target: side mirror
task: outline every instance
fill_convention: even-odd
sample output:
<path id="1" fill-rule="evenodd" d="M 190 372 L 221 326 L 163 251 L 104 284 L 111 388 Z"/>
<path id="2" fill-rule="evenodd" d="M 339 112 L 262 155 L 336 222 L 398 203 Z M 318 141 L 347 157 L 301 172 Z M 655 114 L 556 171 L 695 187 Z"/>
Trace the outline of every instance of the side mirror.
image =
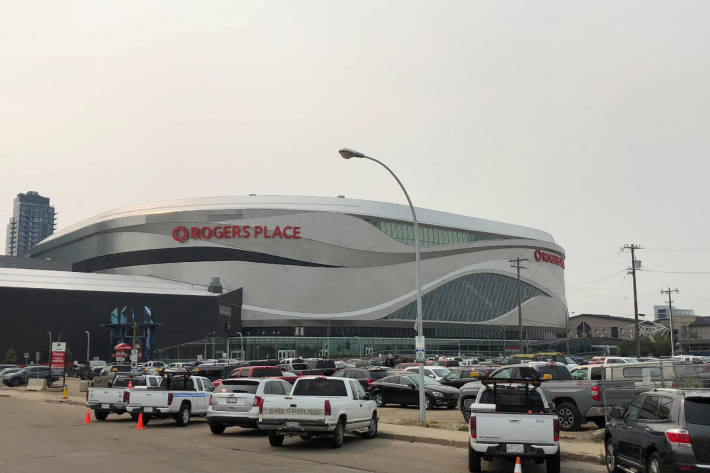
<path id="1" fill-rule="evenodd" d="M 610 410 L 609 416 L 610 418 L 619 419 L 622 417 L 621 411 L 619 408 L 615 407 Z"/>
<path id="2" fill-rule="evenodd" d="M 548 402 L 549 410 L 553 412 L 556 410 L 556 406 L 554 402 L 550 402 L 549 404 Z"/>
<path id="3" fill-rule="evenodd" d="M 418 387 L 414 384 L 409 385 L 410 387 L 410 389 L 414 390 Z"/>

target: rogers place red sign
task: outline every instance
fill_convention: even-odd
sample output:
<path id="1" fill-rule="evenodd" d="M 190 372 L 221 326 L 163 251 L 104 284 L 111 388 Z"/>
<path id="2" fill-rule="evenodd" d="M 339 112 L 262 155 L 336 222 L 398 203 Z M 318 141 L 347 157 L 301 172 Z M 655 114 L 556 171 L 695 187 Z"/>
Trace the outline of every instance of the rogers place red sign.
<path id="1" fill-rule="evenodd" d="M 537 262 L 541 261 L 557 265 L 565 269 L 565 263 L 564 259 L 554 254 L 550 253 L 537 249 L 534 255 Z"/>
<path id="2" fill-rule="evenodd" d="M 301 226 L 286 226 L 282 227 L 278 226 L 272 227 L 267 226 L 231 225 L 219 225 L 215 226 L 190 227 L 178 226 L 173 229 L 172 236 L 178 242 L 183 243 L 190 239 L 195 240 L 226 239 L 257 239 L 261 238 L 266 239 L 301 239 L 300 230 Z"/>

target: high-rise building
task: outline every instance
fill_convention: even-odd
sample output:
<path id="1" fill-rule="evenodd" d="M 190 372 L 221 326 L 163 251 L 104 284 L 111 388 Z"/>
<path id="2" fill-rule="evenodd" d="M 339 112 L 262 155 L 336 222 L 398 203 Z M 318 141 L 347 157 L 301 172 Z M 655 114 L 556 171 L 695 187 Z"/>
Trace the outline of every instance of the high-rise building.
<path id="1" fill-rule="evenodd" d="M 31 248 L 54 232 L 56 217 L 54 207 L 49 205 L 50 199 L 42 196 L 33 190 L 26 193 L 21 193 L 14 199 L 13 214 L 7 226 L 6 249 L 6 254 L 12 256 L 25 256 Z"/>

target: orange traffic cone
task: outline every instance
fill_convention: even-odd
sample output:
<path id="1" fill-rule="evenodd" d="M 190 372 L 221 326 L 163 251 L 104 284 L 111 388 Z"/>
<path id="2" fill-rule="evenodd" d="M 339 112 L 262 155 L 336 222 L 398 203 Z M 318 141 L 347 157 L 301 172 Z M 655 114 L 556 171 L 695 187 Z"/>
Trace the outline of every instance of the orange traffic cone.
<path id="1" fill-rule="evenodd" d="M 521 461 L 520 457 L 516 457 L 516 459 L 515 468 L 513 473 L 522 473 Z"/>
<path id="2" fill-rule="evenodd" d="M 132 389 L 133 388 L 132 381 L 133 380 L 129 380 L 128 387 L 128 389 Z"/>
<path id="3" fill-rule="evenodd" d="M 91 409 L 89 408 L 87 408 L 86 415 L 84 421 L 85 424 L 91 423 Z"/>
<path id="4" fill-rule="evenodd" d="M 139 415 L 137 423 L 136 430 L 144 430 L 143 419 L 142 413 L 139 413 Z"/>

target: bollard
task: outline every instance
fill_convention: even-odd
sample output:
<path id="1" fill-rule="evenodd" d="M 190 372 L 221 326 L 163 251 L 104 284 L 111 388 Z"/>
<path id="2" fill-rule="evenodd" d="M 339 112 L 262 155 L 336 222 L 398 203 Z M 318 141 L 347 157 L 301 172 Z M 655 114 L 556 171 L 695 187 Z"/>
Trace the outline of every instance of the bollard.
<path id="1" fill-rule="evenodd" d="M 67 385 L 64 385 L 63 390 L 62 399 L 68 399 L 68 389 Z"/>

